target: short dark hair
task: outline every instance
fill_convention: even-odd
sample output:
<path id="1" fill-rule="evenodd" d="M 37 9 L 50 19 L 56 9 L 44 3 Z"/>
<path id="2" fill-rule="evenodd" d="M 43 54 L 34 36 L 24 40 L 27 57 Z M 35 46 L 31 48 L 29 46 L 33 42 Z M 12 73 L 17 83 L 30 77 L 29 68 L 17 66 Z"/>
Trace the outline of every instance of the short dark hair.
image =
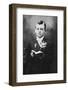
<path id="1" fill-rule="evenodd" d="M 44 21 L 40 20 L 37 24 L 40 24 L 38 25 L 43 24 L 44 24 L 45 30 L 46 32 L 46 23 Z"/>

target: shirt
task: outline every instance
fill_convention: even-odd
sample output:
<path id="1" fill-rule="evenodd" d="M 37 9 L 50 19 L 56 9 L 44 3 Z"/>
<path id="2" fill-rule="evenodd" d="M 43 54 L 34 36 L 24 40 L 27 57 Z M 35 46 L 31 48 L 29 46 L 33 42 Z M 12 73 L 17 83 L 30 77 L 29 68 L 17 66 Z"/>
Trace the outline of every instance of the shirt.
<path id="1" fill-rule="evenodd" d="M 44 36 L 40 38 L 38 36 L 36 39 L 40 47 L 42 48 L 46 47 L 47 42 L 43 42 L 43 40 Z"/>
<path id="2" fill-rule="evenodd" d="M 41 44 L 44 37 L 44 36 L 40 38 L 38 37 L 35 39 L 38 41 L 39 47 L 40 45 Z"/>

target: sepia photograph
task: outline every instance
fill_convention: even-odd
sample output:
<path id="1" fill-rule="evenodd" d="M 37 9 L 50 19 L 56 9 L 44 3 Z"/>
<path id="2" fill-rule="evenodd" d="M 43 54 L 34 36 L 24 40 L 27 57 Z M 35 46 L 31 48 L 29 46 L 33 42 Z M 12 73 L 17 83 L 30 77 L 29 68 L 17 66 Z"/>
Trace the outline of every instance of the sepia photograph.
<path id="1" fill-rule="evenodd" d="M 57 73 L 57 17 L 55 16 L 48 16 L 32 15 L 23 15 L 23 73 L 24 75 L 31 74 L 40 74 L 53 73 Z"/>

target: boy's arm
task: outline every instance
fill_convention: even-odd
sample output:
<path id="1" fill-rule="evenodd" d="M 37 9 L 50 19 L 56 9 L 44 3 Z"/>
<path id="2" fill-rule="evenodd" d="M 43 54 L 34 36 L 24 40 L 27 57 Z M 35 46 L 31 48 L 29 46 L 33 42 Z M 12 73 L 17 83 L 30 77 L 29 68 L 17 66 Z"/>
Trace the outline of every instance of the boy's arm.
<path id="1" fill-rule="evenodd" d="M 29 43 L 26 48 L 25 46 L 23 49 L 23 56 L 24 60 L 23 60 L 25 63 L 29 60 L 30 56 L 31 48 Z"/>

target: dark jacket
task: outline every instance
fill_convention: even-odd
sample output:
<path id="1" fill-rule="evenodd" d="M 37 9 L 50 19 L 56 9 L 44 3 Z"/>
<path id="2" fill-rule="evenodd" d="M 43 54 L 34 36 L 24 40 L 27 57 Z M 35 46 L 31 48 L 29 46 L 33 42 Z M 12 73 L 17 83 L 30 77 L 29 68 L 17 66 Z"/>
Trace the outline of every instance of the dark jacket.
<path id="1" fill-rule="evenodd" d="M 24 54 L 25 52 L 24 56 L 24 60 L 25 62 L 23 68 L 24 74 L 36 74 L 41 73 L 39 74 L 44 73 L 48 73 L 48 65 L 49 61 L 48 56 L 49 55 L 48 48 L 48 42 L 45 48 L 41 48 L 38 43 L 36 39 L 32 39 L 28 44 L 26 48 L 24 50 Z M 31 50 L 33 50 L 37 52 L 37 51 L 41 51 L 44 53 L 36 54 L 34 52 L 34 56 L 32 58 L 31 54 Z M 42 43 L 43 42 L 47 42 L 47 41 L 44 36 Z"/>

